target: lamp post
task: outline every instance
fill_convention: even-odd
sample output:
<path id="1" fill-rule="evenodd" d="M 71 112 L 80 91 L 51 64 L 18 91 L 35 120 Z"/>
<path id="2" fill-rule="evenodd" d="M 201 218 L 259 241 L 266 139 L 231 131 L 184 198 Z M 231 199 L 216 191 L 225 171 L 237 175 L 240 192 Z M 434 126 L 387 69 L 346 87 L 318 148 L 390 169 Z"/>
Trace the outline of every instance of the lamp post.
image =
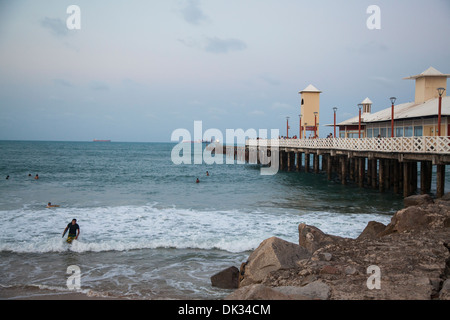
<path id="1" fill-rule="evenodd" d="M 314 112 L 315 119 L 314 134 L 314 139 L 318 138 L 317 137 L 317 116 L 318 112 Z"/>
<path id="2" fill-rule="evenodd" d="M 334 114 L 334 138 L 336 138 L 336 113 L 338 109 L 339 108 L 335 107 L 333 108 Z"/>
<path id="3" fill-rule="evenodd" d="M 441 136 L 441 116 L 442 100 L 442 96 L 446 89 L 444 88 L 438 88 L 439 98 L 438 115 L 438 136 Z"/>
<path id="4" fill-rule="evenodd" d="M 395 137 L 394 136 L 394 106 L 396 99 L 396 97 L 392 97 L 390 98 L 392 106 L 391 107 L 391 138 Z"/>
<path id="5" fill-rule="evenodd" d="M 300 113 L 299 118 L 299 138 L 297 139 L 302 139 L 302 116 Z"/>
<path id="6" fill-rule="evenodd" d="M 287 134 L 286 138 L 289 138 L 289 118 L 291 117 L 286 117 L 287 121 Z"/>
<path id="7" fill-rule="evenodd" d="M 362 104 L 358 104 L 359 112 L 359 127 L 358 125 L 359 131 L 359 139 L 361 139 L 361 114 L 362 106 L 363 106 Z"/>

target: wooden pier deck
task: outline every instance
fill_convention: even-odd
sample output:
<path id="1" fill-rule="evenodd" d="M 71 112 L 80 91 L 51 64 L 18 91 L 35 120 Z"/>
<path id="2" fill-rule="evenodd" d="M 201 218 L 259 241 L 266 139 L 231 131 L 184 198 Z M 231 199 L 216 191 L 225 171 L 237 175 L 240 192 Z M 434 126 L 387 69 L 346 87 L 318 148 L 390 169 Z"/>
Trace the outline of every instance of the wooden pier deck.
<path id="1" fill-rule="evenodd" d="M 270 140 L 252 139 L 247 140 L 245 147 L 234 147 L 234 155 L 235 159 L 251 163 L 259 163 L 263 156 L 267 159 L 273 151 L 279 153 L 279 170 L 292 171 L 303 171 L 316 173 L 325 172 L 330 180 L 337 175 L 343 185 L 352 182 L 356 183 L 361 187 L 377 188 L 381 192 L 390 191 L 408 196 L 418 192 L 422 194 L 430 193 L 433 173 L 435 171 L 436 189 L 436 197 L 442 197 L 445 189 L 445 173 L 446 165 L 450 163 L 450 137 L 405 137 L 401 138 L 375 138 L 353 139 L 332 138 L 322 139 L 274 139 Z"/>

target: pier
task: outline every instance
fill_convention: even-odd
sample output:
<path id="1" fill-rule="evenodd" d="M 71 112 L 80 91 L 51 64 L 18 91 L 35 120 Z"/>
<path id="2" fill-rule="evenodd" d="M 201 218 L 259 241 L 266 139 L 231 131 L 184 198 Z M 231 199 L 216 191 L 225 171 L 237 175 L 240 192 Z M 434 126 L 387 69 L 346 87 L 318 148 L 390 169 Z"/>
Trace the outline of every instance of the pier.
<path id="1" fill-rule="evenodd" d="M 358 104 L 359 115 L 336 124 L 337 107 L 333 107 L 334 117 L 333 132 L 325 139 L 319 139 L 320 117 L 320 96 L 322 92 L 312 85 L 299 92 L 301 96 L 301 105 L 299 117 L 299 137 L 289 138 L 289 116 L 287 118 L 285 139 L 248 139 L 244 147 L 234 147 L 234 150 L 226 150 L 227 156 L 234 154 L 234 159 L 248 163 L 267 165 L 269 156 L 273 166 L 275 159 L 279 161 L 277 169 L 282 171 L 311 172 L 316 174 L 325 172 L 329 180 L 338 178 L 343 185 L 353 183 L 363 187 L 377 189 L 381 192 L 392 192 L 407 197 L 415 193 L 426 194 L 431 193 L 433 180 L 436 184 L 436 197 L 441 198 L 445 191 L 445 175 L 446 165 L 450 163 L 450 97 L 446 96 L 447 80 L 450 76 L 431 67 L 420 74 L 405 78 L 415 80 L 415 94 L 414 101 L 395 105 L 397 98 L 393 97 L 389 98 L 392 106 L 372 113 L 372 102 L 368 97 Z"/>
<path id="2" fill-rule="evenodd" d="M 234 147 L 234 159 L 256 164 L 265 163 L 260 159 L 266 159 L 274 152 L 278 152 L 279 158 L 279 171 L 309 172 L 313 174 L 326 173 L 328 179 L 338 178 L 343 185 L 354 183 L 362 187 L 377 189 L 381 192 L 393 192 L 406 197 L 416 193 L 425 194 L 430 193 L 431 189 L 433 172 L 435 172 L 436 188 L 436 197 L 439 198 L 443 196 L 445 189 L 445 173 L 446 165 L 450 163 L 450 137 L 438 137 L 366 138 L 359 139 L 351 138 L 303 139 L 282 139 L 270 140 L 250 139 L 246 141 L 245 147 Z"/>

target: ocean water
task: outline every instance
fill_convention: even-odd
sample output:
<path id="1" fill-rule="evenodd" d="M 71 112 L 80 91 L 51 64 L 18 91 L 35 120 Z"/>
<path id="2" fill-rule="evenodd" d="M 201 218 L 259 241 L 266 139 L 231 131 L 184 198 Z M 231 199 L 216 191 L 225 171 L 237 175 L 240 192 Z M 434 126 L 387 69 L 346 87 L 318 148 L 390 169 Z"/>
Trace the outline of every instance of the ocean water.
<path id="1" fill-rule="evenodd" d="M 121 143 L 0 141 L 0 291 L 18 289 L 38 295 L 48 290 L 66 293 L 70 291 L 67 281 L 72 274 L 67 272 L 68 266 L 77 266 L 80 271 L 80 291 L 89 295 L 146 299 L 221 299 L 231 291 L 212 287 L 210 281 L 212 275 L 230 266 L 238 267 L 263 240 L 275 236 L 291 242 L 298 242 L 298 224 L 305 223 L 316 226 L 327 233 L 348 237 L 357 237 L 370 220 L 388 224 L 394 212 L 402 207 L 403 199 L 399 196 L 354 186 L 342 186 L 338 181 L 327 181 L 325 174 L 279 172 L 273 176 L 261 176 L 259 166 L 247 164 L 176 165 L 170 160 L 174 143 Z M 63 230 L 73 218 L 77 219 L 81 232 L 79 239 L 70 246 L 62 237 Z M 48 201 L 61 207 L 46 208 Z"/>

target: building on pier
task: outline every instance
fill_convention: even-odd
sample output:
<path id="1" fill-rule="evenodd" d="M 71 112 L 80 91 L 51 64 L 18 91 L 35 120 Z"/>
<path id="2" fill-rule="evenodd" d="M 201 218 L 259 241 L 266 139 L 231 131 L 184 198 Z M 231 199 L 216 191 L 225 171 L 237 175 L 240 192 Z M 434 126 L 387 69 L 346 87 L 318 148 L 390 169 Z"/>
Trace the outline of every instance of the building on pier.
<path id="1" fill-rule="evenodd" d="M 406 137 L 439 136 L 438 123 L 438 116 L 439 94 L 438 88 L 443 88 L 441 110 L 441 136 L 450 136 L 450 97 L 446 97 L 447 79 L 450 74 L 444 74 L 432 67 L 420 74 L 405 78 L 415 80 L 415 98 L 414 102 L 405 103 L 394 106 L 394 137 Z M 383 137 L 392 137 L 391 130 L 392 106 L 377 112 L 371 114 L 371 107 L 372 103 L 368 97 L 361 104 L 362 108 L 361 123 L 361 138 Z M 359 115 L 338 124 L 340 138 L 359 138 Z"/>
<path id="2" fill-rule="evenodd" d="M 340 123 L 340 139 L 309 139 L 303 134 L 300 139 L 274 139 L 270 140 L 248 139 L 240 152 L 235 148 L 234 155 L 238 158 L 240 153 L 243 161 L 258 164 L 265 163 L 269 155 L 278 159 L 279 170 L 283 171 L 326 172 L 328 179 L 338 178 L 343 185 L 353 181 L 361 187 L 369 187 L 384 192 L 390 190 L 394 193 L 406 196 L 419 192 L 423 194 L 431 192 L 433 179 L 436 184 L 436 197 L 442 197 L 445 190 L 446 166 L 450 164 L 450 97 L 446 96 L 448 74 L 443 74 L 432 67 L 421 74 L 406 78 L 416 80 L 415 101 L 394 106 L 394 117 L 392 117 L 392 106 L 372 114 L 372 101 L 368 98 L 360 103 L 361 121 L 358 116 Z M 309 93 L 319 96 L 320 90 L 302 90 L 302 104 L 304 113 L 312 111 L 309 107 Z M 438 116 L 438 105 L 441 105 L 441 117 Z M 392 137 L 392 118 L 394 123 L 394 137 Z M 439 118 L 441 124 L 440 135 L 438 131 Z"/>

